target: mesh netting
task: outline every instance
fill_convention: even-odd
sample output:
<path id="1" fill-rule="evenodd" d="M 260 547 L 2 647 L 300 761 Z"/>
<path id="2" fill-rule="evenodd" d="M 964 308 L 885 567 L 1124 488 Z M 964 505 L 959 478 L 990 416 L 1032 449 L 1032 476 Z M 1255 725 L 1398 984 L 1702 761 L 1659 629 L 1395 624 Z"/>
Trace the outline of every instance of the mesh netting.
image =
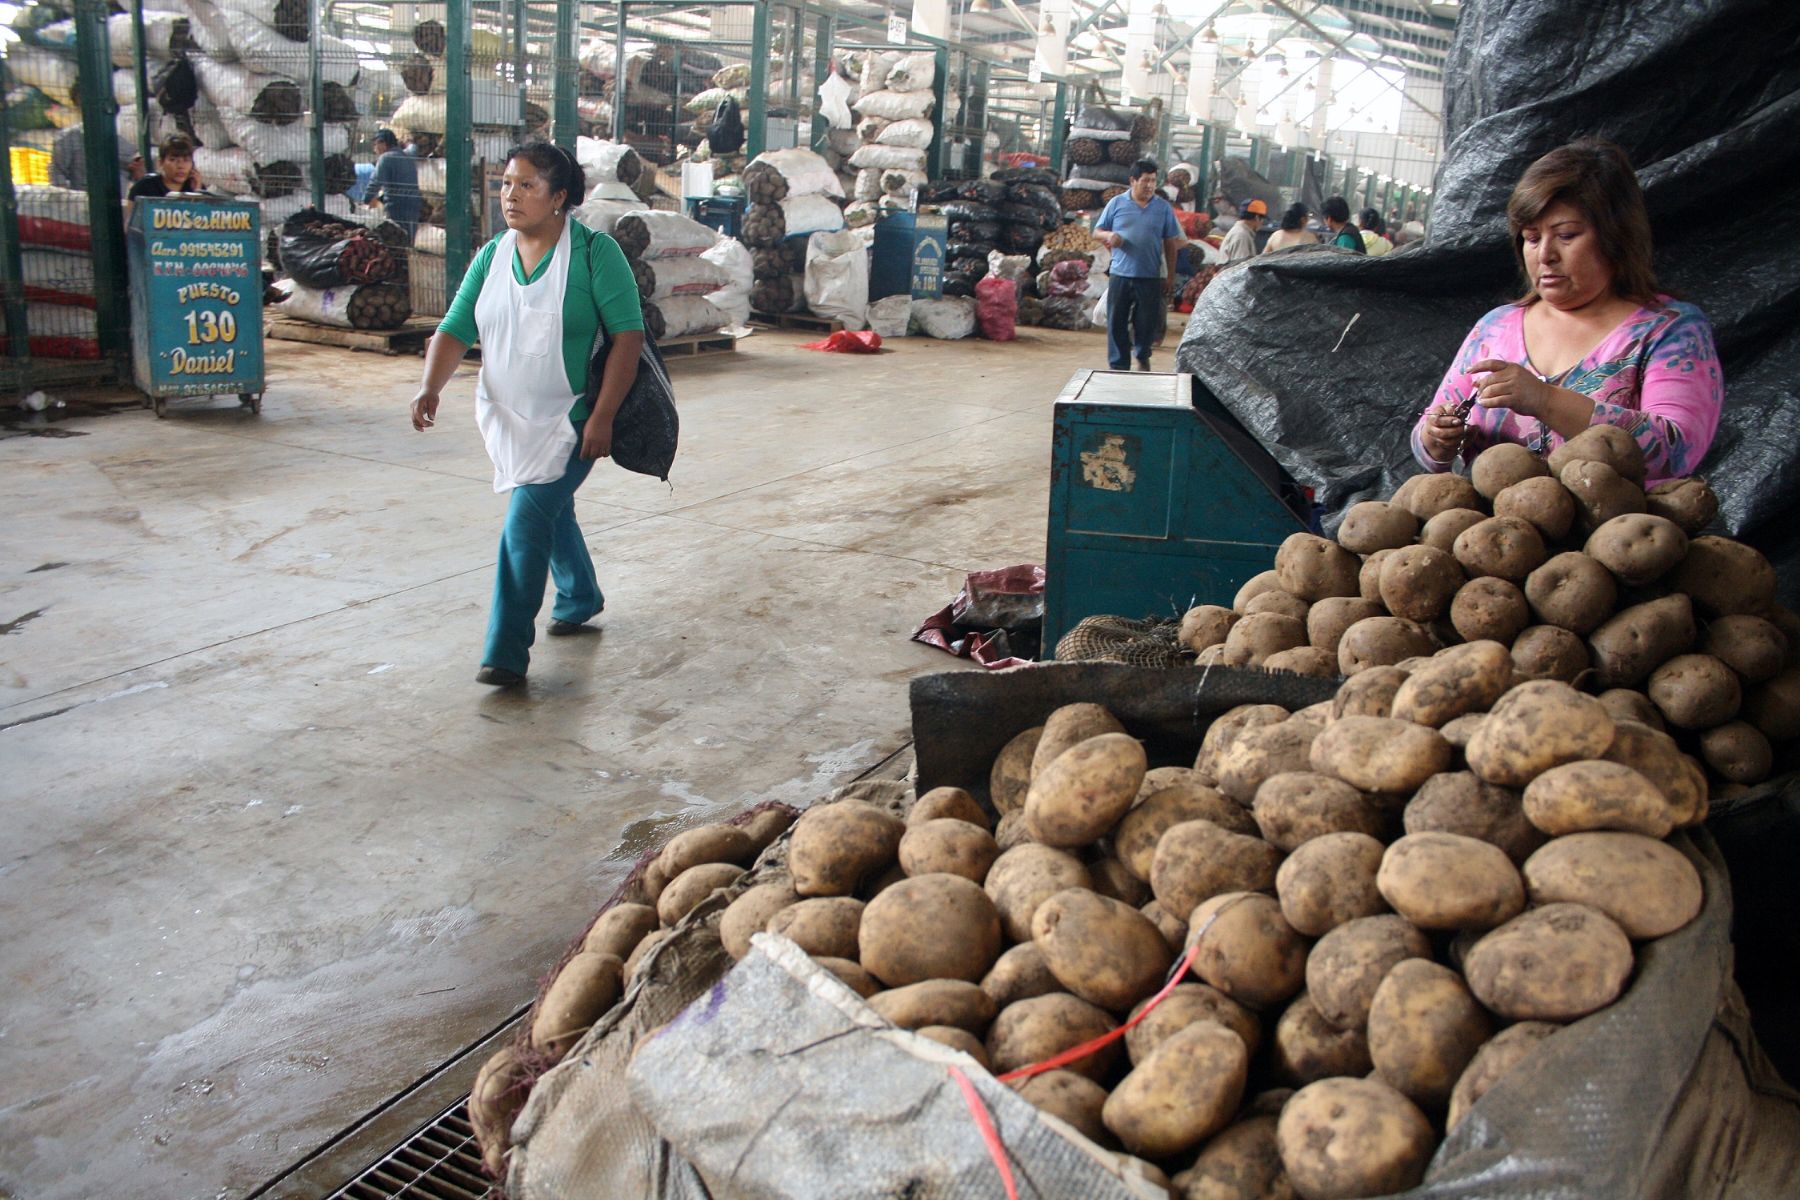
<path id="1" fill-rule="evenodd" d="M 1109 662 L 1135 666 L 1172 667 L 1184 662 L 1183 650 L 1178 638 L 1179 622 L 1172 620 L 1137 620 L 1116 616 L 1101 615 L 1083 618 L 1057 643 L 1055 658 L 1063 662 Z"/>

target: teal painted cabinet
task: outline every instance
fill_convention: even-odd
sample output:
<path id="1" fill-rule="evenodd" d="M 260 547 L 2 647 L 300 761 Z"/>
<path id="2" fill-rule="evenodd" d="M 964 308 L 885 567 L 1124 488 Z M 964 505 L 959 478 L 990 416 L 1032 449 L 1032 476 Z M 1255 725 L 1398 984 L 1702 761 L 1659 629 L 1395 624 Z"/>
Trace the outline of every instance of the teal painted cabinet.
<path id="1" fill-rule="evenodd" d="M 1276 462 L 1191 375 L 1079 370 L 1055 402 L 1046 573 L 1045 657 L 1050 657 L 1058 640 L 1083 617 L 1105 614 L 1136 618 L 1177 617 L 1195 604 L 1228 604 L 1245 581 L 1272 566 L 1274 552 L 1287 535 L 1309 528 L 1310 500 Z"/>

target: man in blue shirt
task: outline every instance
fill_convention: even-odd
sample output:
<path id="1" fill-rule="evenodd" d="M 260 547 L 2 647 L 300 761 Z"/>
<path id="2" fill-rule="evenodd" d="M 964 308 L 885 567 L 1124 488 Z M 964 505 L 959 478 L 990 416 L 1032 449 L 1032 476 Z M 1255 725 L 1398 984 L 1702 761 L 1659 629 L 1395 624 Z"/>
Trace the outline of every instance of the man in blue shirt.
<path id="1" fill-rule="evenodd" d="M 385 216 L 405 230 L 409 241 L 413 236 L 421 211 L 421 199 L 418 187 L 418 159 L 399 150 L 397 137 L 392 131 L 384 128 L 378 131 L 371 142 L 378 157 L 374 171 L 365 190 L 366 201 L 379 201 L 385 207 Z"/>
<path id="2" fill-rule="evenodd" d="M 1133 350 L 1139 370 L 1148 371 L 1153 343 L 1163 325 L 1167 301 L 1173 294 L 1177 255 L 1186 242 L 1171 204 L 1157 192 L 1158 166 L 1152 159 L 1139 159 L 1131 169 L 1129 190 L 1108 203 L 1094 227 L 1096 236 L 1112 250 L 1107 300 L 1109 362 L 1113 370 L 1128 371 Z"/>

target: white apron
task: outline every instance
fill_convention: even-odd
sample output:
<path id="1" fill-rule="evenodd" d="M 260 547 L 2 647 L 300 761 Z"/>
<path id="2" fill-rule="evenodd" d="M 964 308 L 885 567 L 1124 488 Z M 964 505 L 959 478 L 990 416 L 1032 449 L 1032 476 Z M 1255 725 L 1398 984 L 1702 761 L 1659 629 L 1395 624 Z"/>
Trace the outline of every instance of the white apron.
<path id="1" fill-rule="evenodd" d="M 535 282 L 521 286 L 513 275 L 517 236 L 511 229 L 500 239 L 474 310 L 483 354 L 476 389 L 475 417 L 495 469 L 494 490 L 500 492 L 526 484 L 549 483 L 561 478 L 578 437 L 569 413 L 580 397 L 570 389 L 562 358 L 563 306 L 571 252 L 570 227 L 566 221 L 549 266 Z"/>

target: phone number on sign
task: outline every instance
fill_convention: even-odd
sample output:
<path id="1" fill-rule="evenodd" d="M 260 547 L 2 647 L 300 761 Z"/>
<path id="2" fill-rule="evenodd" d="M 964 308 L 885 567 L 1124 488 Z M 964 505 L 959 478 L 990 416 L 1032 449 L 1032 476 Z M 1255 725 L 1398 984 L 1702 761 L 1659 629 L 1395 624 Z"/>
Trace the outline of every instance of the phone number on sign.
<path id="1" fill-rule="evenodd" d="M 150 248 L 153 257 L 243 259 L 248 257 L 251 251 L 247 244 L 239 242 L 223 242 L 197 241 L 170 243 L 158 240 L 152 242 Z"/>

